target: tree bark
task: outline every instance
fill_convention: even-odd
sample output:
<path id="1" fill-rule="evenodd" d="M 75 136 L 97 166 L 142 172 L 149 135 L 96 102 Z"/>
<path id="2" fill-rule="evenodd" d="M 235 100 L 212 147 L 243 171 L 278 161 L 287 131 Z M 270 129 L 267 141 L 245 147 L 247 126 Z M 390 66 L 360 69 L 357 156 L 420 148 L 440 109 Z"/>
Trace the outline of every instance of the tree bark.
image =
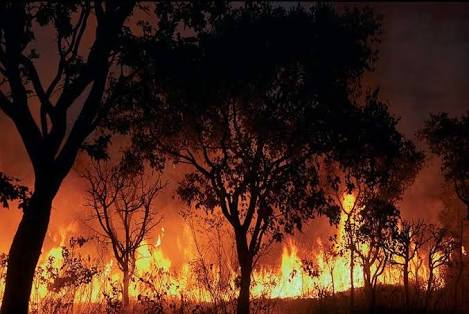
<path id="1" fill-rule="evenodd" d="M 237 303 L 237 314 L 250 314 L 250 290 L 251 278 L 253 263 L 253 259 L 248 246 L 246 236 L 246 232 L 241 229 L 235 229 L 235 235 L 237 252 L 238 260 L 240 268 L 240 288 Z"/>
<path id="2" fill-rule="evenodd" d="M 35 269 L 40 256 L 43 244 L 48 227 L 53 197 L 55 195 L 53 188 L 43 183 L 36 188 L 25 210 L 9 251 L 8 264 L 5 287 L 5 292 L 0 313 L 7 314 L 11 313 L 20 314 L 24 314 L 28 313 L 29 298 L 30 296 Z"/>
<path id="3" fill-rule="evenodd" d="M 243 265 L 240 265 L 241 270 L 240 285 L 240 289 L 238 298 L 237 309 L 238 314 L 250 314 L 250 289 L 251 279 L 252 267 L 251 263 L 247 262 Z"/>
<path id="4" fill-rule="evenodd" d="M 129 283 L 130 279 L 129 276 L 129 272 L 128 270 L 124 270 L 123 273 L 123 293 L 122 291 L 123 297 L 122 301 L 123 305 L 123 309 L 127 309 L 129 305 Z"/>

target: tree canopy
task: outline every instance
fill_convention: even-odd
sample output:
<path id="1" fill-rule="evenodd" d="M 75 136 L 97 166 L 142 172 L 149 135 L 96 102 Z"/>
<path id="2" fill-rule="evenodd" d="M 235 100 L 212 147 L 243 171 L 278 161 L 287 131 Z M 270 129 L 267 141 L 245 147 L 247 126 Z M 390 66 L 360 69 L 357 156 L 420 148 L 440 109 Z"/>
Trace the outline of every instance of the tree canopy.
<path id="1" fill-rule="evenodd" d="M 440 113 L 431 115 L 424 128 L 420 131 L 420 135 L 429 145 L 432 152 L 440 156 L 442 160 L 442 164 L 441 168 L 446 180 L 454 184 L 454 188 L 459 198 L 466 206 L 468 210 L 468 220 L 469 218 L 469 112 L 459 118 L 452 118 L 446 113 Z"/>

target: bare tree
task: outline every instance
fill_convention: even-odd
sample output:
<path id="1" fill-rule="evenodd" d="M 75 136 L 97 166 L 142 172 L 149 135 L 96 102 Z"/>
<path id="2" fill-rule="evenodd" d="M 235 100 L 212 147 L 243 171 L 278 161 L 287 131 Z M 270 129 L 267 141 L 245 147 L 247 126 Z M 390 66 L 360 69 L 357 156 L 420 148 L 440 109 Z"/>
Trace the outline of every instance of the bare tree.
<path id="1" fill-rule="evenodd" d="M 433 225 L 430 225 L 428 229 L 429 237 L 427 259 L 429 272 L 426 286 L 425 309 L 428 309 L 433 291 L 435 287 L 435 271 L 439 268 L 448 264 L 452 253 L 457 247 L 457 241 L 451 236 L 446 228 L 440 228 Z"/>
<path id="2" fill-rule="evenodd" d="M 122 302 L 124 307 L 128 307 L 129 301 L 128 289 L 130 280 L 135 271 L 136 251 L 141 246 L 144 239 L 149 236 L 150 232 L 162 219 L 155 219 L 155 211 L 153 205 L 154 198 L 162 188 L 161 181 L 159 177 L 152 183 L 148 183 L 143 171 L 129 171 L 120 164 L 112 166 L 108 161 L 92 162 L 91 169 L 84 172 L 83 177 L 87 180 L 89 197 L 87 206 L 94 210 L 94 217 L 98 222 L 101 230 L 100 234 L 109 241 L 118 266 L 123 274 L 123 289 Z"/>
<path id="3" fill-rule="evenodd" d="M 400 229 L 395 232 L 389 249 L 393 257 L 390 262 L 393 264 L 398 265 L 402 268 L 404 287 L 406 308 L 408 309 L 410 304 L 409 295 L 409 271 L 410 263 L 418 253 L 427 240 L 425 230 L 426 226 L 422 220 L 419 220 L 415 222 L 408 221 L 401 219 Z"/>

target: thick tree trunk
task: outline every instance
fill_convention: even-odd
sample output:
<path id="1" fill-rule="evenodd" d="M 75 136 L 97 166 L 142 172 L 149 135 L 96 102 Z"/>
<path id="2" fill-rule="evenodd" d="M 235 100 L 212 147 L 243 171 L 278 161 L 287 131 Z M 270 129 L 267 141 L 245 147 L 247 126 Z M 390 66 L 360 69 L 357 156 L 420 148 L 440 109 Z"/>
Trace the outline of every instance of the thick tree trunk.
<path id="1" fill-rule="evenodd" d="M 123 294 L 122 302 L 124 309 L 127 309 L 129 305 L 129 283 L 130 281 L 129 272 L 128 270 L 124 270 L 123 273 L 123 289 L 122 296 Z"/>
<path id="2" fill-rule="evenodd" d="M 54 189 L 45 185 L 38 189 L 36 189 L 30 200 L 21 220 L 9 251 L 8 265 L 7 272 L 5 290 L 1 309 L 1 313 L 6 314 L 12 313 L 19 314 L 26 314 L 28 311 L 28 306 L 34 274 L 48 227 L 53 197 L 56 194 L 50 189 Z"/>
<path id="3" fill-rule="evenodd" d="M 240 268 L 240 288 L 238 297 L 237 302 L 237 314 L 250 314 L 250 290 L 251 278 L 253 263 L 253 259 L 248 246 L 246 236 L 246 232 L 241 229 L 235 229 L 235 234 L 237 253 L 238 261 Z"/>
<path id="4" fill-rule="evenodd" d="M 237 314 L 248 314 L 250 311 L 250 289 L 252 269 L 252 265 L 249 261 L 244 264 L 246 265 L 241 265 L 240 289 L 238 298 L 237 309 Z"/>

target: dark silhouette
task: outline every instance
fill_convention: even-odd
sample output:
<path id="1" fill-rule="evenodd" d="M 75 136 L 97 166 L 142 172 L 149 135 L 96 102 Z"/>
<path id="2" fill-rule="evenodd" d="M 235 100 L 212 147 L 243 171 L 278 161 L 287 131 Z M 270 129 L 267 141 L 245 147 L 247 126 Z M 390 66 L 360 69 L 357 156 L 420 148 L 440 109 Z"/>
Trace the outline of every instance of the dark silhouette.
<path id="1" fill-rule="evenodd" d="M 376 290 L 378 279 L 383 273 L 390 259 L 390 255 L 386 248 L 389 244 L 392 238 L 392 234 L 396 228 L 399 215 L 399 211 L 392 202 L 378 198 L 368 200 L 358 215 L 358 226 L 355 251 L 363 268 L 365 294 L 368 300 L 370 313 L 374 313 L 376 304 Z"/>
<path id="2" fill-rule="evenodd" d="M 454 189 L 460 200 L 464 203 L 467 208 L 467 219 L 469 219 L 469 112 L 460 118 L 451 118 L 445 113 L 431 115 L 430 119 L 426 122 L 424 129 L 418 133 L 429 145 L 432 152 L 440 156 L 442 160 L 442 171 L 447 181 L 454 185 Z"/>
<path id="3" fill-rule="evenodd" d="M 428 240 L 427 235 L 426 226 L 422 220 L 419 220 L 415 222 L 401 219 L 399 228 L 393 233 L 393 238 L 390 244 L 389 249 L 392 255 L 391 263 L 400 266 L 402 270 L 404 287 L 406 311 L 408 311 L 410 307 L 409 282 L 409 269 L 411 261 L 416 257 Z M 418 274 L 415 275 L 417 279 Z"/>
<path id="4" fill-rule="evenodd" d="M 143 171 L 130 171 L 123 163 L 113 166 L 108 162 L 94 162 L 89 170 L 84 171 L 83 176 L 88 184 L 88 194 L 89 198 L 87 206 L 93 209 L 95 213 L 94 219 L 98 221 L 101 230 L 99 234 L 110 244 L 115 259 L 123 275 L 122 287 L 122 305 L 125 310 L 129 304 L 129 284 L 135 270 L 136 252 L 144 240 L 149 236 L 151 231 L 161 220 L 155 219 L 154 199 L 162 186 L 159 178 L 148 178 Z M 149 184 L 149 180 L 154 181 Z"/>
<path id="5" fill-rule="evenodd" d="M 380 214 L 380 210 L 390 209 L 386 206 L 378 206 L 377 212 L 367 208 L 378 200 L 393 206 L 401 197 L 407 187 L 413 182 L 423 163 L 423 155 L 412 142 L 404 138 L 396 129 L 397 119 L 388 115 L 386 106 L 378 101 L 375 96 L 368 97 L 368 105 L 362 109 L 362 114 L 366 123 L 362 131 L 355 129 L 350 131 L 364 143 L 373 143 L 372 146 L 355 143 L 355 152 L 345 150 L 341 152 L 349 162 L 346 169 L 337 168 L 336 165 L 328 165 L 328 171 L 340 174 L 330 181 L 337 202 L 341 204 L 341 211 L 345 215 L 343 241 L 343 248 L 348 252 L 350 263 L 350 279 L 351 283 L 350 296 L 350 308 L 354 310 L 354 269 L 358 258 L 366 276 L 367 288 L 370 305 L 370 309 L 374 307 L 374 291 L 377 280 L 390 258 L 387 249 L 390 239 L 380 234 L 368 234 L 363 231 L 376 232 L 380 231 L 365 228 L 367 223 L 364 217 L 371 219 L 371 214 Z M 384 224 L 375 228 L 389 227 L 388 234 L 392 226 L 387 226 L 387 218 L 394 220 L 396 212 L 390 212 L 388 217 L 376 217 L 376 223 Z M 373 277 L 369 272 L 369 268 L 376 262 L 379 264 Z M 370 249 L 362 250 L 362 242 L 366 242 Z M 380 139 L 374 135 L 379 129 Z M 377 242 L 377 236 L 384 237 Z M 345 195 L 350 197 L 344 200 Z M 383 139 L 387 139 L 384 143 Z"/>
<path id="6" fill-rule="evenodd" d="M 460 118 L 452 118 L 446 113 L 435 114 L 430 116 L 430 119 L 426 121 L 425 126 L 419 133 L 419 136 L 429 144 L 431 151 L 439 156 L 442 162 L 441 169 L 447 182 L 452 186 L 458 198 L 464 205 L 467 211 L 466 219 L 469 220 L 469 111 Z M 459 258 L 458 265 L 458 272 L 454 283 L 455 287 L 455 299 L 454 306 L 458 308 L 458 292 L 464 272 L 463 253 L 463 248 L 464 220 L 459 221 L 458 239 L 458 254 Z"/>
<path id="7" fill-rule="evenodd" d="M 341 193 L 337 190 L 336 196 L 337 200 L 340 205 L 341 211 L 345 216 L 344 228 L 345 232 L 342 235 L 342 239 L 344 244 L 341 250 L 348 251 L 349 259 L 349 268 L 350 290 L 350 306 L 351 312 L 355 307 L 355 291 L 354 274 L 356 258 L 355 250 L 356 246 L 357 224 L 356 218 L 359 207 L 358 209 L 359 202 L 358 198 L 353 196 L 349 194 L 349 199 L 343 199 L 344 192 Z M 358 196 L 361 194 L 357 192 Z"/>
<path id="8" fill-rule="evenodd" d="M 349 237 L 346 248 L 351 258 L 351 311 L 354 307 L 353 271 L 356 259 L 364 269 L 365 289 L 371 313 L 375 310 L 377 281 L 390 261 L 402 266 L 406 304 L 409 309 L 409 262 L 424 242 L 429 246 L 428 263 L 430 269 L 425 306 L 430 307 L 435 270 L 447 264 L 456 244 L 445 229 L 430 228 L 429 242 L 422 241 L 420 225 L 403 223 L 403 228 L 397 229 L 398 211 L 395 204 L 421 167 L 423 155 L 397 131 L 397 120 L 380 99 L 379 90 L 367 91 L 361 84 L 364 73 L 373 69 L 381 30 L 380 19 L 369 9 L 335 10 L 332 6 L 319 4 L 286 8 L 273 3 L 257 2 L 231 4 L 225 1 L 205 2 L 159 2 L 147 4 L 130 1 L 47 2 L 3 1 L 0 5 L 0 110 L 12 120 L 20 135 L 34 170 L 34 186 L 31 191 L 0 171 L 0 204 L 5 207 L 18 200 L 23 215 L 9 252 L 5 291 L 1 313 L 27 313 L 33 278 L 48 226 L 53 200 L 81 149 L 97 160 L 85 176 L 89 184 L 90 205 L 105 236 L 109 239 L 123 276 L 123 305 L 129 305 L 128 287 L 135 265 L 135 251 L 157 221 L 152 220 L 152 201 L 161 187 L 160 181 L 146 186 L 141 166 L 147 163 L 161 171 L 168 161 L 184 164 L 188 171 L 178 186 L 177 194 L 192 210 L 223 218 L 233 233 L 239 270 L 237 313 L 249 313 L 252 274 L 258 260 L 271 244 L 298 230 L 308 221 L 322 214 L 337 224 L 343 192 L 356 194 L 354 208 L 341 207 L 347 218 L 345 227 Z M 468 167 L 468 114 L 457 120 L 440 113 L 431 117 L 420 134 L 443 160 L 442 170 L 469 212 Z M 38 31 L 43 26 L 55 31 L 57 66 L 49 82 L 39 70 L 40 55 L 34 48 Z M 132 144 L 125 157 L 130 158 L 132 169 L 108 166 L 107 147 L 114 133 L 125 134 Z M 141 16 L 132 13 L 138 6 L 152 21 L 137 21 Z M 332 262 L 329 267 L 334 298 L 341 296 L 335 290 Z M 123 228 L 117 231 L 111 211 L 121 220 Z M 205 285 L 210 285 L 207 267 L 202 260 Z M 463 246 L 459 241 L 459 254 L 461 279 Z M 332 247 L 324 257 L 334 259 L 337 253 Z M 213 300 L 226 300 L 211 290 Z M 64 269 L 76 265 L 71 258 Z M 310 264 L 310 276 L 317 275 Z"/>
<path id="9" fill-rule="evenodd" d="M 29 299 L 34 272 L 48 226 L 52 202 L 63 180 L 70 170 L 83 142 L 94 129 L 101 115 L 105 114 L 112 102 L 111 97 L 104 97 L 109 83 L 110 58 L 115 52 L 125 19 L 130 15 L 135 1 L 76 2 L 27 3 L 22 1 L 3 1 L 0 5 L 0 108 L 14 123 L 20 135 L 33 166 L 35 178 L 31 197 L 23 210 L 23 215 L 10 249 L 5 291 L 1 309 L 1 313 L 27 313 Z M 59 57 L 57 71 L 48 86 L 44 86 L 41 75 L 37 70 L 34 60 L 39 57 L 33 46 L 35 39 L 34 33 L 37 28 L 46 25 L 55 29 L 57 39 L 56 52 Z M 32 95 L 39 100 L 40 108 L 39 126 L 37 125 L 30 110 Z M 70 121 L 67 117 L 70 109 L 77 99 L 84 102 L 75 121 Z M 86 56 L 80 55 L 84 37 L 87 32 L 94 40 Z M 92 15 L 97 20 L 93 32 L 88 22 Z"/>
<path id="10" fill-rule="evenodd" d="M 427 260 L 429 272 L 426 286 L 426 290 L 424 306 L 425 310 L 429 310 L 430 306 L 431 298 L 434 288 L 438 284 L 434 282 L 435 278 L 435 270 L 443 266 L 447 266 L 451 256 L 457 245 L 455 239 L 451 236 L 446 228 L 440 228 L 433 225 L 429 225 L 428 232 L 429 239 L 427 243 L 428 248 L 427 255 Z"/>
<path id="11" fill-rule="evenodd" d="M 189 165 L 193 169 L 180 184 L 177 194 L 191 206 L 208 211 L 220 210 L 233 229 L 240 271 L 239 282 L 238 313 L 248 313 L 252 270 L 263 247 L 302 226 L 306 220 L 322 213 L 337 220 L 338 208 L 333 199 L 325 190 L 326 182 L 334 181 L 335 174 L 320 170 L 327 163 L 337 163 L 341 169 L 355 168 L 361 179 L 368 183 L 393 180 L 386 167 L 408 170 L 408 163 L 396 164 L 396 160 L 406 150 L 417 156 L 415 148 L 396 131 L 397 120 L 390 116 L 386 106 L 378 100 L 378 90 L 365 97 L 363 106 L 359 106 L 360 76 L 371 67 L 376 55 L 374 45 L 380 30 L 380 24 L 370 10 L 354 10 L 339 14 L 328 6 L 317 5 L 308 10 L 300 7 L 288 10 L 267 5 L 248 4 L 239 8 L 224 8 L 205 16 L 197 34 L 177 37 L 172 44 L 163 47 L 149 28 L 146 41 L 135 42 L 127 58 L 130 65 L 140 71 L 142 80 L 134 84 L 141 89 L 141 97 L 123 100 L 109 122 L 108 128 L 133 135 L 132 153 L 159 166 L 164 157 Z M 160 54 L 173 56 L 161 63 Z M 143 111 L 135 109 L 145 103 Z"/>
<path id="12" fill-rule="evenodd" d="M 0 203 L 4 208 L 8 208 L 11 201 L 18 200 L 20 203 L 18 208 L 22 208 L 26 205 L 25 203 L 30 195 L 28 188 L 19 184 L 17 179 L 6 176 L 5 174 L 0 172 Z"/>
<path id="13" fill-rule="evenodd" d="M 465 237 L 466 211 L 465 203 L 462 203 L 451 185 L 446 185 L 442 191 L 441 196 L 444 206 L 443 210 L 439 214 L 439 219 L 443 227 L 447 229 L 451 236 L 456 239 L 457 247 L 451 259 L 451 268 L 456 269 L 452 279 L 453 292 L 454 296 L 453 305 L 454 313 L 463 305 L 464 293 L 467 282 L 462 280 L 464 273 L 467 269 L 465 266 L 467 262 L 465 260 L 467 256 L 464 250 L 465 243 L 467 238 Z"/>

